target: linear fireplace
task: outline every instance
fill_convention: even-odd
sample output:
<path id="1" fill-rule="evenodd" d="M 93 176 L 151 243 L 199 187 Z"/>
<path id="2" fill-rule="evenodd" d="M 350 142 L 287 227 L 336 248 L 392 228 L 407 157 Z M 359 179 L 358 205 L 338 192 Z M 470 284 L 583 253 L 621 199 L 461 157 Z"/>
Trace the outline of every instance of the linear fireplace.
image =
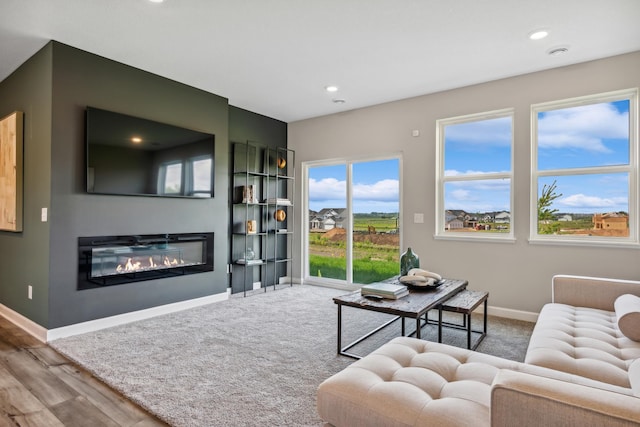
<path id="1" fill-rule="evenodd" d="M 78 290 L 163 278 L 213 271 L 213 233 L 188 233 L 184 234 L 172 234 L 78 237 Z"/>

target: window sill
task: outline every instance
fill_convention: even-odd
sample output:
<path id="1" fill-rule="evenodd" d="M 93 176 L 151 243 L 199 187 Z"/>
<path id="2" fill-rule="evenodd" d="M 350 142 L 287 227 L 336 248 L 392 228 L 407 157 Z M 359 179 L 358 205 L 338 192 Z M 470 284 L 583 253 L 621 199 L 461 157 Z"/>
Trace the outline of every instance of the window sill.
<path id="1" fill-rule="evenodd" d="M 603 247 L 623 249 L 640 249 L 640 245 L 638 242 L 629 240 L 623 241 L 599 240 L 574 239 L 552 238 L 537 238 L 529 238 L 529 244 L 536 245 L 550 245 L 567 246 L 590 247 Z"/>
<path id="2" fill-rule="evenodd" d="M 512 244 L 516 242 L 516 240 L 514 236 L 510 234 L 508 235 L 492 236 L 472 234 L 468 233 L 456 233 L 451 235 L 435 234 L 434 237 L 435 240 L 465 241 L 472 242 L 481 242 L 504 243 L 508 243 Z"/>

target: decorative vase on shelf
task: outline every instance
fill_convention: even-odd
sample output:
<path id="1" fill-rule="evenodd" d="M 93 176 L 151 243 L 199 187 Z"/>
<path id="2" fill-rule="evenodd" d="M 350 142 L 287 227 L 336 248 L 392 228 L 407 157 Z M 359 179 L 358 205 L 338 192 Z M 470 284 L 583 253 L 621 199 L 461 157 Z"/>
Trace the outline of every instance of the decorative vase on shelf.
<path id="1" fill-rule="evenodd" d="M 255 254 L 252 248 L 247 248 L 245 252 L 245 258 L 247 261 L 254 260 L 255 256 Z"/>
<path id="2" fill-rule="evenodd" d="M 400 275 L 403 276 L 407 275 L 409 270 L 413 268 L 419 268 L 420 266 L 419 259 L 418 255 L 414 253 L 410 247 L 403 253 L 400 258 Z"/>

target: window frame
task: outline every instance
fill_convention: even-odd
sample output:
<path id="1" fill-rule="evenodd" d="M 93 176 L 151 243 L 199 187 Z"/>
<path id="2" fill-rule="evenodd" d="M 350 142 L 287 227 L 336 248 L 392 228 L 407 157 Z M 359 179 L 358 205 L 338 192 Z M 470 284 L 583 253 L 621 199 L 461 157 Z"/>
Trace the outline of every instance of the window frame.
<path id="1" fill-rule="evenodd" d="M 530 224 L 529 243 L 587 246 L 600 246 L 619 247 L 638 246 L 639 242 L 638 235 L 639 214 L 637 193 L 638 185 L 638 88 L 633 88 L 535 104 L 531 104 L 531 160 L 530 203 Z M 629 163 L 625 165 L 576 167 L 538 170 L 538 113 L 582 106 L 629 100 Z M 628 173 L 628 193 L 629 237 L 581 236 L 542 234 L 538 234 L 538 215 L 537 208 L 539 179 L 543 177 L 564 176 L 593 175 L 595 174 Z"/>
<path id="2" fill-rule="evenodd" d="M 515 243 L 515 230 L 514 175 L 514 160 L 515 108 L 510 108 L 477 113 L 436 120 L 436 177 L 435 230 L 434 239 L 451 240 L 492 241 L 496 242 Z M 511 122 L 510 148 L 510 171 L 506 172 L 482 173 L 451 176 L 445 176 L 445 130 L 446 126 L 489 120 L 499 118 L 510 118 Z M 450 182 L 495 180 L 496 179 L 509 179 L 510 227 L 508 233 L 496 233 L 448 232 L 445 228 L 446 222 L 445 197 L 445 185 Z"/>

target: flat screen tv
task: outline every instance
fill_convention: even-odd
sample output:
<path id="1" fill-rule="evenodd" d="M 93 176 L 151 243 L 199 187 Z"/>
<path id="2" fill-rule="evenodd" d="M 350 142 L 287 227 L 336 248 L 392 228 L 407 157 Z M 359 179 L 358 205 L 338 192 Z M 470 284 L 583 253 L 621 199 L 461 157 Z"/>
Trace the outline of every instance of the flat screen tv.
<path id="1" fill-rule="evenodd" d="M 146 196 L 208 198 L 213 197 L 214 173 L 214 153 L 215 139 L 214 135 L 141 118 L 91 107 L 86 108 L 86 154 L 87 160 L 86 189 L 88 193 L 118 195 L 142 195 Z"/>

